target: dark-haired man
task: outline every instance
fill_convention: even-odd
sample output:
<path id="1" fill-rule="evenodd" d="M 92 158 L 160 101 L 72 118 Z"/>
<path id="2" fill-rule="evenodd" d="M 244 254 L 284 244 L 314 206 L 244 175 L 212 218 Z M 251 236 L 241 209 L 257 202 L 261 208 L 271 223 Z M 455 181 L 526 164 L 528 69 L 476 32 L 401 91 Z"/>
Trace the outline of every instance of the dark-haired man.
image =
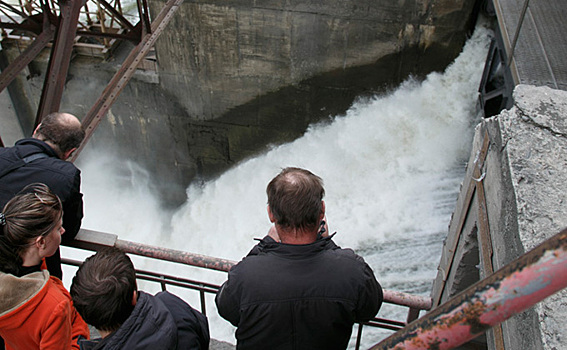
<path id="1" fill-rule="evenodd" d="M 0 207 L 2 207 L 23 188 L 32 183 L 44 183 L 60 198 L 63 203 L 64 214 L 63 223 L 66 233 L 63 237 L 63 243 L 71 241 L 76 235 L 79 230 L 83 216 L 83 202 L 80 187 L 81 180 L 80 171 L 70 162 L 66 161 L 80 145 L 85 136 L 81 123 L 76 117 L 70 114 L 57 112 L 47 115 L 38 126 L 31 137 L 17 141 L 14 147 L 0 148 Z M 51 257 L 46 259 L 47 267 L 51 275 L 62 278 L 59 250 Z"/>
<path id="2" fill-rule="evenodd" d="M 83 319 L 99 331 L 101 339 L 79 341 L 82 350 L 144 349 L 193 350 L 203 350 L 208 349 L 210 339 L 207 318 L 176 296 L 166 291 L 151 295 L 137 289 L 135 269 L 129 257 L 119 249 L 112 247 L 100 251 L 85 260 L 73 278 L 70 292 L 75 307 Z"/>
<path id="3" fill-rule="evenodd" d="M 267 187 L 269 219 L 274 225 L 269 234 L 260 241 L 245 258 L 230 270 L 227 281 L 222 285 L 216 297 L 216 302 L 220 315 L 236 326 L 237 349 L 346 349 L 354 323 L 368 321 L 377 314 L 383 299 L 382 290 L 369 266 L 350 249 L 341 249 L 332 241 L 332 237 L 323 231 L 325 214 L 324 192 L 322 179 L 305 169 L 295 168 L 286 168 L 271 181 Z"/>

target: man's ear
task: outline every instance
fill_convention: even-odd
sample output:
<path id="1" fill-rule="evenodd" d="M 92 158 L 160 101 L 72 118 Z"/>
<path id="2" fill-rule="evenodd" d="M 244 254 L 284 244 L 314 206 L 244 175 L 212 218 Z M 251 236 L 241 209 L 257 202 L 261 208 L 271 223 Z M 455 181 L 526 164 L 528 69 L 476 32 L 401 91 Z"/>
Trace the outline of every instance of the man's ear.
<path id="1" fill-rule="evenodd" d="M 325 216 L 325 203 L 322 199 L 321 204 L 322 204 L 321 209 L 320 217 L 319 221 L 323 220 Z"/>
<path id="2" fill-rule="evenodd" d="M 267 210 L 270 222 L 273 223 L 276 221 L 274 216 L 271 211 L 269 204 L 267 207 Z"/>
<path id="3" fill-rule="evenodd" d="M 68 151 L 63 153 L 62 156 L 62 160 L 67 160 L 77 148 L 73 148 L 69 150 Z"/>
<path id="4" fill-rule="evenodd" d="M 137 302 L 138 297 L 138 293 L 137 290 L 134 290 L 132 300 L 132 306 L 135 306 Z"/>
<path id="5" fill-rule="evenodd" d="M 35 129 L 32 135 L 33 138 L 34 136 L 34 139 L 37 135 L 38 134 L 41 123 L 35 128 Z"/>

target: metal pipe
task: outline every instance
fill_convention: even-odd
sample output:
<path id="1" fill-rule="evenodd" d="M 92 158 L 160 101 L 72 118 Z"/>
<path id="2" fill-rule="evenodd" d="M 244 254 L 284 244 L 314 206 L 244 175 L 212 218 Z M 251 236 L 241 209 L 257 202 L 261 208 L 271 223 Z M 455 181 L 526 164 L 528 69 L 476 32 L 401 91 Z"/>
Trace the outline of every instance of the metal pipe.
<path id="1" fill-rule="evenodd" d="M 177 250 L 117 239 L 117 235 L 82 228 L 73 241 L 66 243 L 67 246 L 76 248 L 96 251 L 106 246 L 115 246 L 127 253 L 177 263 L 220 271 L 228 272 L 237 262 L 232 260 L 218 258 Z M 383 290 L 384 302 L 408 307 L 412 309 L 423 310 L 430 310 L 432 303 L 432 299 L 428 297 L 413 295 L 406 293 L 388 290 Z"/>
<path id="2" fill-rule="evenodd" d="M 394 291 L 388 290 L 383 290 L 384 297 L 384 301 L 388 303 L 405 306 L 420 310 L 427 310 L 431 309 L 432 304 L 432 300 L 431 298 Z"/>
<path id="3" fill-rule="evenodd" d="M 114 245 L 127 253 L 149 257 L 167 261 L 175 262 L 220 271 L 228 271 L 235 263 L 234 261 L 181 251 L 154 246 L 117 239 Z"/>
<path id="4" fill-rule="evenodd" d="M 535 248 L 483 280 L 478 282 L 436 309 L 371 348 L 372 350 L 383 349 L 451 349 L 463 344 L 514 315 L 521 312 L 553 294 L 567 287 L 567 228 Z"/>

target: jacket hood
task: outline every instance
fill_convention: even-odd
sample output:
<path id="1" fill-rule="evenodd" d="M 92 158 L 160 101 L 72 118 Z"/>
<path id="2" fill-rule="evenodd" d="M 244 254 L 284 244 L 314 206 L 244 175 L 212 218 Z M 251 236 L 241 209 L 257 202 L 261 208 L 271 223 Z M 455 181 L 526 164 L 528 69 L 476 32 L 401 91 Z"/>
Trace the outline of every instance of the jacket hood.
<path id="1" fill-rule="evenodd" d="M 45 287 L 49 280 L 49 271 L 43 270 L 20 277 L 0 272 L 0 327 L 8 326 L 11 328 L 17 328 L 33 311 L 35 307 L 28 307 L 22 308 L 22 306 L 29 302 L 34 303 L 40 302 L 41 298 L 36 298 L 37 294 L 45 293 Z"/>

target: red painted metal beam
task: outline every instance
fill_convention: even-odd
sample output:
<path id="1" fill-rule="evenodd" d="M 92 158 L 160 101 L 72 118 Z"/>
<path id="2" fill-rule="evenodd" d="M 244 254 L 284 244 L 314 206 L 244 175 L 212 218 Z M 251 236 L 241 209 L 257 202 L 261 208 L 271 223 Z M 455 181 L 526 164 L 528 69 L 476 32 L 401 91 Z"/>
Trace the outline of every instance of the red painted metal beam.
<path id="1" fill-rule="evenodd" d="M 60 14 L 60 18 L 56 35 L 50 57 L 49 66 L 47 70 L 39 106 L 37 112 L 35 126 L 39 124 L 42 118 L 48 114 L 59 110 L 60 105 L 69 66 L 75 38 L 80 10 L 83 4 L 81 0 L 59 0 Z M 46 7 L 43 11 L 46 12 Z"/>
<path id="2" fill-rule="evenodd" d="M 49 24 L 34 41 L 9 65 L 4 69 L 0 75 L 0 92 L 2 92 L 32 60 L 36 58 L 38 54 L 42 51 L 53 38 L 55 31 L 55 26 Z"/>
<path id="3" fill-rule="evenodd" d="M 7 29 L 14 29 L 20 31 L 27 32 L 31 33 L 35 35 L 39 35 L 41 32 L 41 25 L 35 24 L 23 24 L 3 22 L 0 22 L 0 28 Z"/>
<path id="4" fill-rule="evenodd" d="M 492 327 L 498 325 L 512 316 L 525 310 L 549 296 L 567 287 L 567 228 L 540 245 L 486 278 L 480 281 L 426 315 L 371 348 L 372 350 L 385 349 L 405 350 L 418 349 L 451 349 L 468 342 Z"/>

